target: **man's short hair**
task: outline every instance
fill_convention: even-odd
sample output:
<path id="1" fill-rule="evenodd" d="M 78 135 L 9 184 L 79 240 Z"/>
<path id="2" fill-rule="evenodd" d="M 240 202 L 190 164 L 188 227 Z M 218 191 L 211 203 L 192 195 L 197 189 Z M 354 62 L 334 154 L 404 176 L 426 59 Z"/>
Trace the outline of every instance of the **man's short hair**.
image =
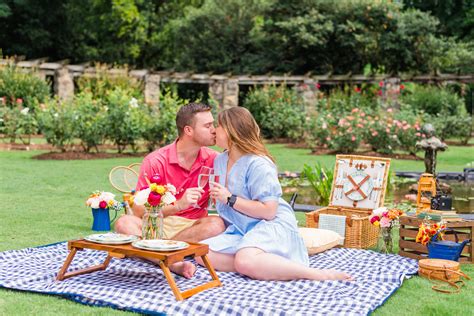
<path id="1" fill-rule="evenodd" d="M 194 118 L 196 113 L 211 111 L 211 107 L 209 105 L 202 103 L 188 103 L 180 108 L 176 116 L 176 124 L 178 131 L 178 136 L 182 136 L 184 132 L 184 126 L 190 126 L 194 127 Z"/>

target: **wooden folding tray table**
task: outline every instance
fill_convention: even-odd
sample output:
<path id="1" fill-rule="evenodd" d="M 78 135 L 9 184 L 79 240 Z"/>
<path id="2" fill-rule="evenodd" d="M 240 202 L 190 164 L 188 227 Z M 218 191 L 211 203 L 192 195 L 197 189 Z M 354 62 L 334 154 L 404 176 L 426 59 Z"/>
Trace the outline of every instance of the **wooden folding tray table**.
<path id="1" fill-rule="evenodd" d="M 147 259 L 156 259 L 160 260 L 159 265 L 163 272 L 177 300 L 182 300 L 207 289 L 222 286 L 222 285 L 210 262 L 207 257 L 209 250 L 208 245 L 195 243 L 188 243 L 189 247 L 181 250 L 161 252 L 157 251 L 152 251 L 135 248 L 130 244 L 115 245 L 90 242 L 83 239 L 73 240 L 68 242 L 68 248 L 70 252 L 57 276 L 58 281 L 75 276 L 92 272 L 106 269 L 112 258 L 139 257 Z M 183 261 L 185 257 L 201 257 L 213 280 L 196 287 L 182 292 L 178 288 L 168 266 L 174 263 Z M 77 252 L 84 249 L 91 249 L 108 252 L 108 255 L 103 263 L 98 265 L 71 272 L 67 272 L 68 268 Z"/>

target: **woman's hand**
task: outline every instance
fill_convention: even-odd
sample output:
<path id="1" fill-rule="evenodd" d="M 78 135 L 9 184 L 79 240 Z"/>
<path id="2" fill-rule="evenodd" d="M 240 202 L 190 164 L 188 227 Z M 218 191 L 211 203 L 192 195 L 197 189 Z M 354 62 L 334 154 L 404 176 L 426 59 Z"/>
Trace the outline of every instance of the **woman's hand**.
<path id="1" fill-rule="evenodd" d="M 210 197 L 224 204 L 228 203 L 227 202 L 228 197 L 232 195 L 227 188 L 216 182 L 211 182 Z"/>

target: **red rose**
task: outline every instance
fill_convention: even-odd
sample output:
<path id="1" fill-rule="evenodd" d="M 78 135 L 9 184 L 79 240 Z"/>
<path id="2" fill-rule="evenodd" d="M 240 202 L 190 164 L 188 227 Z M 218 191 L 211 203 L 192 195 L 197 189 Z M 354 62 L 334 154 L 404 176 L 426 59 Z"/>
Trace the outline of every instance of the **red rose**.
<path id="1" fill-rule="evenodd" d="M 384 82 L 382 81 L 379 82 L 379 87 L 383 87 L 384 86 Z"/>
<path id="2" fill-rule="evenodd" d="M 153 191 L 149 193 L 148 199 L 148 203 L 152 206 L 156 206 L 160 203 L 161 199 L 161 195 Z"/>
<path id="3" fill-rule="evenodd" d="M 382 90 L 379 90 L 378 93 L 379 96 L 382 96 L 383 93 Z"/>
<path id="4" fill-rule="evenodd" d="M 156 174 L 152 176 L 150 180 L 151 183 L 160 184 L 162 181 L 162 179 L 160 175 L 158 174 Z"/>
<path id="5" fill-rule="evenodd" d="M 357 87 L 355 87 L 354 90 L 356 93 L 360 93 L 361 92 L 361 88 Z"/>
<path id="6" fill-rule="evenodd" d="M 402 84 L 400 84 L 400 90 L 406 89 L 404 88 L 406 87 Z"/>
<path id="7" fill-rule="evenodd" d="M 320 89 L 321 85 L 318 83 L 314 85 L 316 86 L 315 87 L 318 89 Z"/>
<path id="8" fill-rule="evenodd" d="M 379 216 L 373 216 L 370 220 L 370 221 L 373 225 L 373 223 L 380 220 Z"/>
<path id="9" fill-rule="evenodd" d="M 101 201 L 99 204 L 99 208 L 105 209 L 106 207 L 107 209 L 107 202 L 105 201 Z"/>

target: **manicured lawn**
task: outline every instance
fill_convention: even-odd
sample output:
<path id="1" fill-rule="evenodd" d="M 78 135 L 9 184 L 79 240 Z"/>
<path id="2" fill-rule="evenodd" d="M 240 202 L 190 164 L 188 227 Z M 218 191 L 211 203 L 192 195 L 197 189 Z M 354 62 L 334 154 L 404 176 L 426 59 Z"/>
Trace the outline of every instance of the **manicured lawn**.
<path id="1" fill-rule="evenodd" d="M 37 246 L 84 236 L 91 233 L 91 213 L 83 203 L 90 192 L 97 189 L 112 190 L 107 178 L 109 170 L 115 166 L 139 162 L 141 158 L 129 158 L 81 161 L 39 161 L 30 158 L 40 152 L 4 151 L 0 153 L 0 199 L 2 203 L 0 210 L 0 251 Z M 378 315 L 399 315 L 403 314 L 430 315 L 468 315 L 470 310 L 468 306 L 474 306 L 473 282 L 467 282 L 467 286 L 459 295 L 445 295 L 432 292 L 429 281 L 415 277 L 407 282 L 380 308 L 374 314 Z M 93 308 L 50 296 L 0 289 L 0 315 L 24 315 L 28 314 L 41 315 L 73 315 L 77 314 L 102 315 L 123 314 L 123 312 L 104 308 Z M 334 156 L 318 156 L 308 155 L 309 151 L 301 149 L 289 149 L 281 145 L 268 145 L 277 160 L 280 170 L 300 171 L 304 163 L 312 164 L 318 162 L 332 168 L 334 163 Z M 449 151 L 439 154 L 438 171 L 461 171 L 466 164 L 474 160 L 474 148 L 451 147 Z M 392 170 L 423 171 L 423 161 L 394 161 Z M 474 277 L 474 267 L 465 265 L 461 268 Z M 297 218 L 303 218 L 304 214 L 299 213 Z"/>

